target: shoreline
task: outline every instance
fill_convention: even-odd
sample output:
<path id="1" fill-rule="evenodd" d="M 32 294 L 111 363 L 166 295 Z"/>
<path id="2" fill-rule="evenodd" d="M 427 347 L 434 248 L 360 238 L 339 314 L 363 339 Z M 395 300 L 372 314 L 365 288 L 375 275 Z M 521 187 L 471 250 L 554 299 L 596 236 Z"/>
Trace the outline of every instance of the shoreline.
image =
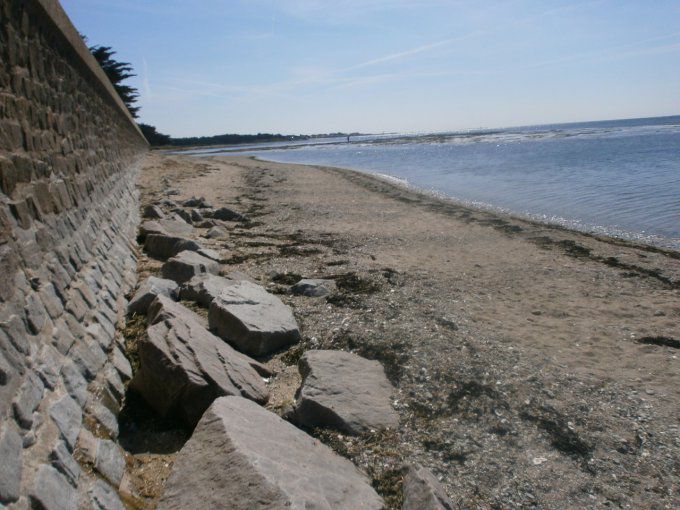
<path id="1" fill-rule="evenodd" d="M 206 158 L 220 157 L 229 158 L 245 157 L 265 163 L 298 165 L 319 168 L 324 168 L 340 172 L 351 172 L 367 176 L 398 187 L 415 194 L 419 194 L 431 199 L 439 200 L 457 207 L 465 208 L 478 212 L 484 212 L 496 215 L 502 218 L 528 223 L 537 226 L 549 227 L 562 230 L 576 234 L 581 234 L 614 244 L 621 243 L 627 246 L 640 248 L 649 247 L 654 251 L 658 251 L 674 257 L 680 258 L 680 245 L 676 248 L 668 244 L 674 245 L 680 243 L 680 239 L 668 238 L 660 236 L 647 236 L 652 238 L 647 242 L 634 238 L 641 233 L 630 231 L 620 230 L 621 236 L 605 234 L 596 231 L 595 228 L 606 228 L 601 226 L 585 226 L 582 230 L 569 225 L 540 219 L 537 214 L 521 213 L 485 202 L 470 201 L 447 195 L 442 192 L 420 188 L 407 180 L 399 177 L 351 168 L 307 163 L 287 163 L 264 158 L 259 156 L 215 155 L 205 154 L 207 155 L 189 155 L 193 157 Z M 570 223 L 567 219 L 561 218 L 566 223 Z M 575 219 L 572 223 L 578 223 Z"/>
<path id="2" fill-rule="evenodd" d="M 680 501 L 671 489 L 678 479 L 667 463 L 680 461 L 676 410 L 680 404 L 680 373 L 674 339 L 680 338 L 678 295 L 680 254 L 648 246 L 604 238 L 457 205 L 354 170 L 268 162 L 245 156 L 194 157 L 151 154 L 138 182 L 144 205 L 166 197 L 178 200 L 203 195 L 210 204 L 229 207 L 250 217 L 246 223 L 223 222 L 228 233 L 221 239 L 206 239 L 202 228 L 195 228 L 201 243 L 224 254 L 227 271 L 243 271 L 292 308 L 303 334 L 300 343 L 283 352 L 259 360 L 271 369 L 269 410 L 285 417 L 301 381 L 296 360 L 309 349 L 347 350 L 381 362 L 395 389 L 393 406 L 400 416 L 399 428 L 381 434 L 351 437 L 328 430 L 309 431 L 364 471 L 392 509 L 400 508 L 401 465 L 417 462 L 433 471 L 458 506 L 478 508 L 551 507 L 605 508 L 610 504 L 633 507 L 676 506 Z M 337 293 L 324 299 L 293 296 L 288 287 L 300 278 L 331 278 L 339 285 Z M 141 471 L 165 473 L 174 460 L 173 453 L 149 458 L 134 453 Z M 140 253 L 140 276 L 157 273 L 161 263 Z M 155 490 L 162 493 L 162 475 Z"/>

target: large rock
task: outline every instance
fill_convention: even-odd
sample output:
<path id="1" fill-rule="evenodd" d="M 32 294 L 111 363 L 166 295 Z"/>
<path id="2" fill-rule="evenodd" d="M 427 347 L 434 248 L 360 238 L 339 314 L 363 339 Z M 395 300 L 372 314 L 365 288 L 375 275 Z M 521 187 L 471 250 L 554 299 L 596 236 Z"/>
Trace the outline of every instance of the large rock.
<path id="1" fill-rule="evenodd" d="M 259 355 L 266 354 L 299 341 L 300 337 L 299 329 L 291 310 L 275 296 L 267 292 L 263 287 L 248 281 L 241 281 L 223 288 L 220 294 L 211 302 L 208 317 L 210 329 L 241 351 L 251 355 Z"/>
<path id="2" fill-rule="evenodd" d="M 171 280 L 150 276 L 141 284 L 131 301 L 129 302 L 127 310 L 128 315 L 137 314 L 146 314 L 151 303 L 157 295 L 162 295 L 173 298 L 178 297 L 179 287 L 177 283 Z"/>
<path id="3" fill-rule="evenodd" d="M 226 221 L 234 221 L 238 222 L 247 221 L 246 216 L 226 207 L 222 207 L 213 211 L 211 217 L 215 219 Z"/>
<path id="4" fill-rule="evenodd" d="M 299 369 L 303 379 L 292 418 L 299 424 L 310 427 L 324 427 L 333 428 L 351 434 L 359 434 L 376 429 L 393 428 L 398 425 L 398 416 L 391 406 L 391 397 L 393 388 L 387 379 L 382 366 L 379 362 L 368 360 L 349 352 L 326 350 L 306 351 L 299 361 Z"/>
<path id="5" fill-rule="evenodd" d="M 148 234 L 145 239 L 144 250 L 149 254 L 155 257 L 166 259 L 174 256 L 180 252 L 185 250 L 197 252 L 202 249 L 201 245 L 192 239 L 178 236 L 162 234 Z"/>
<path id="6" fill-rule="evenodd" d="M 147 338 L 138 344 L 139 368 L 131 384 L 158 413 L 164 416 L 175 414 L 181 416 L 191 427 L 196 424 L 204 412 L 217 397 L 229 395 L 241 396 L 264 404 L 268 398 L 268 391 L 262 379 L 246 357 L 212 334 L 195 321 L 173 318 L 162 321 L 148 328 Z"/>
<path id="7" fill-rule="evenodd" d="M 165 215 L 161 209 L 161 208 L 156 205 L 151 204 L 144 206 L 143 213 L 143 217 L 151 219 L 164 219 Z"/>
<path id="8" fill-rule="evenodd" d="M 234 285 L 240 281 L 251 281 L 249 277 L 243 273 L 235 271 L 223 277 L 208 273 L 195 276 L 190 280 L 182 285 L 180 291 L 180 295 L 181 299 L 194 301 L 207 308 L 212 302 L 227 287 Z"/>
<path id="9" fill-rule="evenodd" d="M 197 207 L 206 208 L 211 207 L 204 197 L 198 197 L 192 196 L 191 198 L 187 199 L 182 202 L 182 206 L 187 207 Z"/>
<path id="10" fill-rule="evenodd" d="M 164 493 L 157 508 L 161 510 L 196 508 L 199 500 L 201 508 L 241 510 L 275 509 L 286 510 L 321 509 L 348 510 L 380 509 L 384 504 L 366 479 L 350 461 L 339 456 L 329 448 L 275 415 L 252 402 L 238 397 L 226 397 L 216 400 L 206 412 L 189 440 L 178 455 Z"/>
<path id="11" fill-rule="evenodd" d="M 229 235 L 228 231 L 225 227 L 217 225 L 219 226 L 214 226 L 207 231 L 203 236 L 209 239 L 226 239 Z"/>
<path id="12" fill-rule="evenodd" d="M 414 465 L 409 467 L 408 471 L 403 481 L 403 494 L 404 498 L 403 503 L 402 510 L 454 510 L 454 505 L 439 482 L 432 474 L 429 470 L 419 465 Z"/>
<path id="13" fill-rule="evenodd" d="M 329 295 L 337 289 L 336 284 L 334 280 L 324 279 L 302 279 L 291 287 L 291 292 L 296 295 L 300 295 L 310 297 L 324 297 Z"/>
<path id="14" fill-rule="evenodd" d="M 179 283 L 183 283 L 189 280 L 196 275 L 206 273 L 218 274 L 220 267 L 218 263 L 193 251 L 182 251 L 167 261 L 162 267 L 162 273 L 164 277 L 175 281 Z"/>
<path id="15" fill-rule="evenodd" d="M 193 233 L 193 227 L 185 222 L 184 221 L 169 219 L 159 219 L 157 220 L 151 220 L 143 222 L 140 227 L 140 236 L 144 238 L 149 235 L 164 235 L 180 237 L 190 237 Z"/>
<path id="16" fill-rule="evenodd" d="M 152 325 L 165 320 L 176 318 L 186 321 L 193 321 L 207 327 L 207 322 L 204 318 L 188 308 L 168 297 L 163 295 L 159 295 L 154 299 L 149 307 L 147 317 L 148 324 Z"/>

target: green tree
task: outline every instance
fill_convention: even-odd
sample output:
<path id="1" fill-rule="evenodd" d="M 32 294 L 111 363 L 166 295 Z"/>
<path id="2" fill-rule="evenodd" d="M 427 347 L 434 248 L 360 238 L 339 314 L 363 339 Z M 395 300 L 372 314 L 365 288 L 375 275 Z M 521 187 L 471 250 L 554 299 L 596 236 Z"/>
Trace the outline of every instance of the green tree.
<path id="1" fill-rule="evenodd" d="M 154 126 L 142 123 L 138 123 L 140 129 L 150 145 L 154 146 L 171 145 L 171 137 L 168 135 L 160 133 L 157 130 Z"/>
<path id="2" fill-rule="evenodd" d="M 94 45 L 89 47 L 89 49 L 104 71 L 133 117 L 137 118 L 140 107 L 133 105 L 137 102 L 139 95 L 137 89 L 127 85 L 122 84 L 122 82 L 137 75 L 132 73 L 133 69 L 130 63 L 117 61 L 113 57 L 116 53 L 111 47 Z"/>

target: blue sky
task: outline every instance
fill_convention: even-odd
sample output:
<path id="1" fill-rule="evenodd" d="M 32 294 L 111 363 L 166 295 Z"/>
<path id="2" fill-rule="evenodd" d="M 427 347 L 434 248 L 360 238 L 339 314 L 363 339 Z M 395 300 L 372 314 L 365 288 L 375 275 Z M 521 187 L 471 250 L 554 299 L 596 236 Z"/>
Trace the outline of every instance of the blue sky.
<path id="1" fill-rule="evenodd" d="M 119 59 L 131 62 L 139 76 L 129 81 L 141 92 L 141 119 L 174 136 L 267 132 L 316 133 L 339 131 L 384 132 L 442 131 L 471 128 L 680 114 L 680 0 L 593 0 L 589 1 L 509 0 L 107 0 L 61 0 L 65 10 L 90 43 L 113 46 Z"/>

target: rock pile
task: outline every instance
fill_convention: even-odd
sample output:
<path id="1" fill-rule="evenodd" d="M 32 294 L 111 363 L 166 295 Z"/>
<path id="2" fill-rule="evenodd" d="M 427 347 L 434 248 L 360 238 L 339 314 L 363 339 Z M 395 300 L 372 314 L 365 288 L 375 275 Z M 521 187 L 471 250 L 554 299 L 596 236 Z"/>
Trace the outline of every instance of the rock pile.
<path id="1" fill-rule="evenodd" d="M 391 404 L 394 391 L 381 364 L 348 352 L 321 350 L 305 352 L 298 364 L 302 380 L 288 422 L 261 406 L 268 401 L 267 379 L 274 374 L 263 364 L 249 356 L 265 356 L 299 342 L 301 335 L 291 308 L 241 272 L 224 273 L 219 255 L 207 250 L 194 239 L 199 230 L 188 224 L 206 216 L 219 221 L 245 221 L 245 217 L 227 208 L 213 209 L 203 199 L 194 197 L 181 203 L 188 215 L 172 200 L 144 210 L 146 215 L 160 219 L 145 222 L 140 229 L 145 248 L 153 256 L 167 259 L 162 268 L 163 279 L 149 276 L 139 287 L 129 306 L 129 314 L 148 314 L 147 336 L 138 343 L 139 366 L 130 385 L 160 416 L 178 416 L 195 432 L 179 453 L 158 509 L 194 508 L 199 496 L 202 507 L 242 509 L 289 508 L 378 509 L 385 505 L 363 474 L 350 462 L 301 430 L 319 426 L 358 436 L 398 427 L 399 419 Z M 404 508 L 447 509 L 450 502 L 434 477 L 422 467 L 411 468 L 406 476 Z M 309 297 L 324 297 L 336 291 L 334 280 L 302 279 L 290 288 L 292 294 Z M 190 301 L 207 310 L 207 319 L 177 301 Z M 226 223 L 208 227 L 217 236 L 227 236 Z"/>

